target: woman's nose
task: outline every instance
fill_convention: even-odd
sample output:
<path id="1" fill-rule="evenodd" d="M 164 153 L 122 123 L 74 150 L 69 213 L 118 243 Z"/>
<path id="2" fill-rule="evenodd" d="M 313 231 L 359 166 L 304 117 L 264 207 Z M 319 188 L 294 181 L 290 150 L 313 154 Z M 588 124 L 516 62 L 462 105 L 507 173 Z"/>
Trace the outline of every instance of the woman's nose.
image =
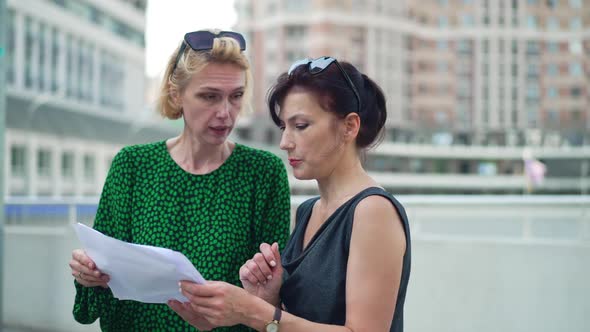
<path id="1" fill-rule="evenodd" d="M 286 131 L 286 129 L 285 129 L 282 134 L 279 146 L 281 150 L 287 150 L 292 149 L 294 145 L 292 141 Z"/>
<path id="2" fill-rule="evenodd" d="M 228 117 L 230 112 L 231 104 L 229 101 L 230 100 L 223 100 L 216 113 L 216 116 L 219 118 L 224 118 Z"/>

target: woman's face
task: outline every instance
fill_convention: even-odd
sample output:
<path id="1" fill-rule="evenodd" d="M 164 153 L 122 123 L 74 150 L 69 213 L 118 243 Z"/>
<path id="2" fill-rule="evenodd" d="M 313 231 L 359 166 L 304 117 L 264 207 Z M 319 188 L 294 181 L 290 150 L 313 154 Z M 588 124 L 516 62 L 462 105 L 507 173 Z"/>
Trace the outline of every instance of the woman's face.
<path id="1" fill-rule="evenodd" d="M 279 116 L 282 122 L 281 127 L 283 131 L 280 144 L 280 148 L 288 153 L 289 162 L 293 169 L 294 176 L 298 179 L 320 179 L 329 175 L 337 165 L 343 150 L 344 142 L 339 132 L 343 129 L 341 121 L 331 112 L 322 109 L 315 95 L 298 89 L 289 91 L 284 101 Z"/>
<path id="2" fill-rule="evenodd" d="M 210 63 L 202 70 L 194 75 L 189 83 L 180 96 L 180 102 L 185 123 L 185 131 L 205 145 L 219 145 L 224 143 L 234 127 L 238 115 L 241 110 L 246 81 L 246 72 L 238 66 L 231 64 Z"/>

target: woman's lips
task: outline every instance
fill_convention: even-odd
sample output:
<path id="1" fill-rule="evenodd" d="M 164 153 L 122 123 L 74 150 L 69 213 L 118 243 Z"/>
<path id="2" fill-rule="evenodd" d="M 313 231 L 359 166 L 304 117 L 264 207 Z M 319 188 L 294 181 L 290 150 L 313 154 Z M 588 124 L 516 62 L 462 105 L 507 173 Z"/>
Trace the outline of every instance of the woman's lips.
<path id="1" fill-rule="evenodd" d="M 289 164 L 293 167 L 295 167 L 299 165 L 300 163 L 301 165 L 302 160 L 293 158 L 289 158 L 288 161 L 289 159 Z"/>
<path id="2" fill-rule="evenodd" d="M 215 134 L 220 135 L 224 135 L 228 131 L 230 127 L 224 126 L 218 126 L 214 127 L 209 127 Z"/>

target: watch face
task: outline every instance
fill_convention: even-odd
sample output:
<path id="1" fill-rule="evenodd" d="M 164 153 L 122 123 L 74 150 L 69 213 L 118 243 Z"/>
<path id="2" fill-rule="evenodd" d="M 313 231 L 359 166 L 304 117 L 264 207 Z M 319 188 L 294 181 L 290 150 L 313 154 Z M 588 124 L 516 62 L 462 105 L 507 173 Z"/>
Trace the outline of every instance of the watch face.
<path id="1" fill-rule="evenodd" d="M 266 325 L 266 332 L 278 332 L 279 330 L 278 324 L 274 322 L 271 322 Z"/>

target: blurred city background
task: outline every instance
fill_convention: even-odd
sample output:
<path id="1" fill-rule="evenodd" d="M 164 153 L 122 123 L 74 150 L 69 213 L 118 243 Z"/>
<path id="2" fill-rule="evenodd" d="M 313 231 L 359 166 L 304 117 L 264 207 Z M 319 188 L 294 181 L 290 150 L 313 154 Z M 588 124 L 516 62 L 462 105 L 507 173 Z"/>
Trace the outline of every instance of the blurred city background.
<path id="1" fill-rule="evenodd" d="M 406 332 L 449 331 L 590 331 L 590 57 L 590 0 L 228 0 L 211 2 L 199 0 L 0 0 L 0 85 L 0 198 L 0 282 L 0 330 L 12 331 L 98 331 L 97 323 L 87 327 L 74 322 L 71 313 L 74 289 L 67 263 L 72 249 L 79 246 L 71 225 L 79 220 L 91 225 L 105 176 L 114 155 L 125 145 L 162 140 L 179 134 L 183 122 L 163 120 L 154 111 L 154 101 L 166 60 L 186 32 L 206 28 L 232 29 L 244 33 L 255 80 L 253 112 L 242 115 L 232 135 L 235 141 L 272 151 L 284 159 L 286 155 L 277 148 L 280 132 L 270 121 L 264 101 L 268 86 L 296 59 L 329 55 L 352 63 L 382 86 L 388 99 L 388 120 L 383 144 L 365 154 L 366 166 L 376 180 L 406 205 L 413 233 L 413 267 L 406 305 Z M 307 196 L 317 194 L 313 181 L 299 181 L 290 176 L 293 209 Z M 206 15 L 215 23 L 203 25 Z M 185 24 L 176 32 L 172 25 Z M 149 39 L 159 33 L 163 39 Z"/>

